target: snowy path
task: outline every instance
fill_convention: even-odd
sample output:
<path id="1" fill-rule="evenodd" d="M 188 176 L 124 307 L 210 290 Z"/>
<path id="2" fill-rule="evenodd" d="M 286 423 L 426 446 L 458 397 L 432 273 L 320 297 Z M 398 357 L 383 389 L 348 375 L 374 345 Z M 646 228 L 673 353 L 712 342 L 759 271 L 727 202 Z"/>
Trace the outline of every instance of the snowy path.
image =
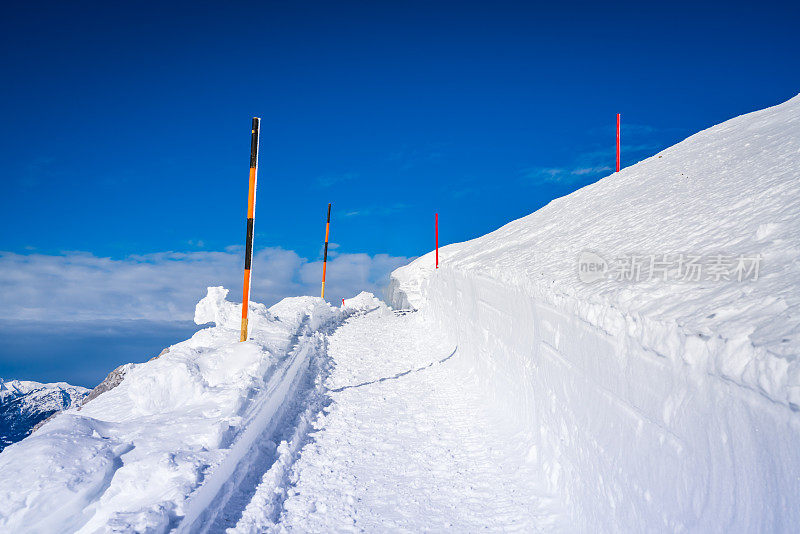
<path id="1" fill-rule="evenodd" d="M 540 474 L 532 467 L 524 436 L 517 435 L 503 417 L 491 411 L 467 371 L 459 363 L 458 349 L 426 328 L 418 314 L 399 315 L 381 308 L 350 320 L 329 338 L 328 354 L 334 366 L 326 381 L 331 402 L 312 424 L 318 430 L 308 436 L 298 458 L 290 452 L 304 440 L 283 445 L 286 463 L 284 476 L 266 476 L 237 524 L 236 532 L 290 531 L 307 532 L 351 531 L 417 531 L 424 530 L 470 532 L 484 529 L 523 532 L 558 529 L 557 505 L 543 494 Z"/>

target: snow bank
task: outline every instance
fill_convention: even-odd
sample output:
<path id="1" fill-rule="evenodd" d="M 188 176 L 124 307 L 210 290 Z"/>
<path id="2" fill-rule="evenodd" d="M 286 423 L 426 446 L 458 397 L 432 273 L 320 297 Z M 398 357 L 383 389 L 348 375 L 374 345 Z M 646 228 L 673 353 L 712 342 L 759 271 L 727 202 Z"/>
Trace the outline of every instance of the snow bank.
<path id="1" fill-rule="evenodd" d="M 358 310 L 369 310 L 377 308 L 386 308 L 386 304 L 369 292 L 362 291 L 359 295 L 350 299 L 345 299 L 343 307 Z"/>
<path id="2" fill-rule="evenodd" d="M 396 270 L 392 273 L 387 291 L 388 300 L 395 309 L 410 309 L 414 310 L 424 305 L 423 286 L 435 269 L 435 252 L 430 252 L 407 265 Z M 445 259 L 444 249 L 452 250 L 453 246 L 443 247 L 440 251 L 442 263 Z"/>
<path id="3" fill-rule="evenodd" d="M 227 301 L 225 288 L 209 288 L 208 294 L 197 306 L 195 318 L 200 325 L 212 321 L 216 325 L 197 332 L 191 339 L 175 345 L 157 359 L 131 366 L 121 383 L 78 410 L 70 410 L 54 418 L 28 438 L 5 449 L 0 456 L 0 531 L 93 532 L 97 530 L 162 531 L 178 526 L 181 520 L 193 521 L 220 496 L 221 481 L 229 479 L 257 441 L 261 439 L 289 394 L 298 373 L 320 347 L 318 331 L 341 322 L 348 314 L 332 307 L 321 298 L 305 297 L 287 298 L 270 308 L 251 303 L 250 316 L 251 336 L 248 342 L 239 343 L 241 306 Z"/>
<path id="4" fill-rule="evenodd" d="M 562 495 L 577 527 L 585 531 L 790 531 L 800 524 L 800 369 L 800 247 L 800 96 L 781 105 L 737 118 L 697 134 L 651 158 L 582 189 L 477 240 L 440 248 L 440 269 L 434 272 L 431 254 L 393 272 L 390 293 L 394 307 L 415 306 L 449 332 L 499 407 L 512 413 L 530 436 L 530 456 L 546 474 L 552 490 Z M 715 275 L 714 258 L 761 258 L 758 279 Z M 702 257 L 707 269 L 698 280 L 684 280 L 678 255 Z M 644 261 L 637 282 L 632 259 L 666 255 L 667 272 L 649 271 Z M 601 267 L 596 280 L 587 284 L 587 271 L 579 272 L 579 261 Z"/>

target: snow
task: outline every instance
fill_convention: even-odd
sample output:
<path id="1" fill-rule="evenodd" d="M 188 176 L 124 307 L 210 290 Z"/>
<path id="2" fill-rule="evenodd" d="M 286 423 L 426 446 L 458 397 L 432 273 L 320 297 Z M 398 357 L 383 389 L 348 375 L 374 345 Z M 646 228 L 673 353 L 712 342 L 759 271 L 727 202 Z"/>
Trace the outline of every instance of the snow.
<path id="1" fill-rule="evenodd" d="M 541 483 L 542 477 L 521 447 L 525 443 L 503 413 L 490 411 L 473 377 L 456 364 L 457 348 L 415 314 L 397 315 L 382 304 L 368 313 L 352 317 L 330 337 L 328 353 L 334 367 L 324 384 L 330 392 L 330 402 L 312 423 L 316 433 L 306 444 L 290 471 L 278 478 L 268 471 L 237 524 L 228 533 L 381 531 L 390 532 L 451 531 L 474 532 L 491 525 L 494 530 L 531 532 L 559 526 L 560 511 Z M 298 441 L 281 443 L 287 452 L 298 447 Z"/>
<path id="2" fill-rule="evenodd" d="M 217 325 L 197 332 L 191 339 L 175 345 L 162 357 L 131 367 L 121 384 L 85 405 L 80 411 L 72 409 L 54 418 L 30 437 L 5 449 L 0 458 L 0 527 L 7 531 L 90 532 L 100 529 L 163 531 L 179 524 L 186 514 L 197 513 L 191 503 L 195 497 L 212 501 L 218 497 L 211 489 L 215 480 L 228 478 L 259 436 L 258 427 L 269 424 L 269 408 L 283 405 L 283 396 L 297 393 L 287 387 L 286 376 L 308 362 L 309 355 L 320 346 L 317 332 L 347 316 L 317 297 L 287 298 L 269 309 L 251 302 L 251 340 L 238 343 L 241 307 L 225 300 L 227 290 L 212 287 L 197 307 L 196 318 L 200 322 L 214 321 Z"/>
<path id="3" fill-rule="evenodd" d="M 441 248 L 439 270 L 431 252 L 393 273 L 389 292 L 394 311 L 367 292 L 334 307 L 318 297 L 288 298 L 269 308 L 250 302 L 250 340 L 239 344 L 240 306 L 228 301 L 225 288 L 210 288 L 194 313 L 197 324 L 215 323 L 149 362 L 127 366 L 122 381 L 81 408 L 67 410 L 0 454 L 0 530 L 12 532 L 285 532 L 370 531 L 789 532 L 800 523 L 800 261 L 800 95 L 784 104 L 728 121 L 475 240 Z M 759 259 L 758 275 L 738 277 L 718 256 Z M 668 270 L 626 273 L 624 260 L 668 259 Z M 683 280 L 681 257 L 701 256 L 705 277 Z"/>
<path id="4" fill-rule="evenodd" d="M 800 95 L 778 106 L 736 118 L 697 134 L 655 156 L 558 200 L 481 238 L 440 248 L 440 268 L 435 271 L 431 253 L 394 272 L 390 292 L 394 306 L 415 308 L 453 338 L 495 405 L 514 414 L 518 427 L 528 431 L 540 465 L 549 480 L 549 490 L 563 499 L 571 524 L 581 531 L 790 531 L 800 522 L 800 363 L 797 356 L 800 345 L 800 180 Z M 605 259 L 677 255 L 762 257 L 758 279 L 685 281 L 659 277 L 617 281 L 610 273 L 591 284 L 580 281 L 577 261 L 587 252 Z"/>

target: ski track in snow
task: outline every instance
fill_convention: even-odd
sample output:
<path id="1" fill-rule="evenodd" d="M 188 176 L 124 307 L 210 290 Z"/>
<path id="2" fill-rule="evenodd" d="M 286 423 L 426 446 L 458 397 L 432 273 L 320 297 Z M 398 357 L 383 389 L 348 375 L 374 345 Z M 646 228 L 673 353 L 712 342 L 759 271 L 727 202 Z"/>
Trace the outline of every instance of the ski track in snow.
<path id="1" fill-rule="evenodd" d="M 458 350 L 440 334 L 427 328 L 418 313 L 401 314 L 382 307 L 351 319 L 329 338 L 328 353 L 333 368 L 326 380 L 330 402 L 310 425 L 312 415 L 307 409 L 290 440 L 281 444 L 281 458 L 269 469 L 235 527 L 227 532 L 436 531 L 470 532 L 481 530 L 532 532 L 560 530 L 559 503 L 544 492 L 541 473 L 535 469 L 535 456 L 529 449 L 530 440 L 516 430 L 504 414 L 491 409 L 470 372 L 459 363 Z"/>

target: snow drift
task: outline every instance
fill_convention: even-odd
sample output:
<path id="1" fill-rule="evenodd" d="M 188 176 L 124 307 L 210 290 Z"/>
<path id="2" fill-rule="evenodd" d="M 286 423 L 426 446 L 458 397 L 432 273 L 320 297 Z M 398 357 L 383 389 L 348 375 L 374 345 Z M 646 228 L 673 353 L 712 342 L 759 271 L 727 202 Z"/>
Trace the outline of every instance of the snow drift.
<path id="1" fill-rule="evenodd" d="M 389 295 L 394 306 L 418 308 L 451 334 L 499 408 L 510 411 L 530 436 L 529 458 L 540 465 L 553 491 L 561 495 L 576 527 L 583 531 L 771 531 L 790 531 L 800 524 L 800 375 L 800 125 L 800 95 L 779 106 L 741 116 L 697 134 L 655 156 L 558 200 L 479 239 L 441 248 L 439 270 L 435 270 L 431 253 L 393 272 Z M 600 271 L 593 283 L 581 282 L 578 259 L 593 258 Z M 743 257 L 759 263 L 760 271 L 743 278 L 733 267 Z M 700 257 L 706 269 L 698 279 L 685 273 L 689 257 Z M 661 261 L 654 277 L 647 260 Z M 632 260 L 641 260 L 637 277 Z"/>
<path id="2" fill-rule="evenodd" d="M 269 308 L 251 302 L 250 316 L 251 340 L 239 343 L 241 305 L 226 301 L 227 289 L 209 288 L 207 296 L 197 305 L 195 319 L 198 324 L 217 323 L 196 333 L 191 339 L 174 345 L 158 359 L 128 366 L 122 382 L 78 409 L 71 409 L 53 418 L 28 438 L 7 448 L 0 456 L 0 530 L 14 532 L 164 531 L 177 527 L 196 532 L 228 499 L 226 483 L 245 472 L 255 447 L 269 441 L 271 431 L 281 422 L 282 412 L 302 384 L 301 377 L 321 348 L 322 333 L 359 309 L 361 300 L 350 300 L 349 310 L 334 308 L 318 297 L 290 297 Z"/>

